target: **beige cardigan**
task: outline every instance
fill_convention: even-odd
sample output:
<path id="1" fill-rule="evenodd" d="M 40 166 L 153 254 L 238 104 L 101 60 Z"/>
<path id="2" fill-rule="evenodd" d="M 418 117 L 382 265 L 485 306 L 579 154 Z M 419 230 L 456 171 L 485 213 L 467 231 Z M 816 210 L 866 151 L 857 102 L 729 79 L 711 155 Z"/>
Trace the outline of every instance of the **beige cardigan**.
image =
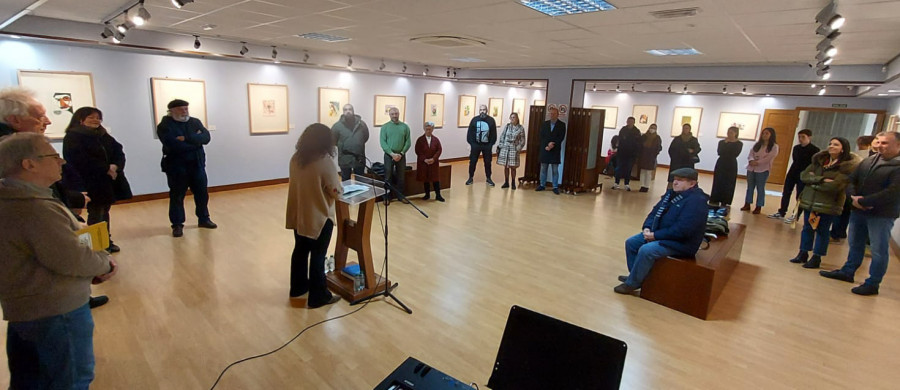
<path id="1" fill-rule="evenodd" d="M 298 157 L 296 153 L 290 160 L 289 175 L 289 184 L 286 215 L 286 228 L 294 230 L 298 235 L 315 239 L 319 236 L 328 218 L 335 222 L 335 201 L 343 192 L 340 179 L 334 162 L 331 156 L 326 154 L 323 158 L 308 164 L 304 167 L 299 166 Z"/>

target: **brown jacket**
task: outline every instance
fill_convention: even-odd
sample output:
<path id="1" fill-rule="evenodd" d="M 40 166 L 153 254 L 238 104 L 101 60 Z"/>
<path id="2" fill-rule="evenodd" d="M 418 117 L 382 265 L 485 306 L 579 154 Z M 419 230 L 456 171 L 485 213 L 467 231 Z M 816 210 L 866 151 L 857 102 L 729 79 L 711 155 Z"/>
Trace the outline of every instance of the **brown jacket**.
<path id="1" fill-rule="evenodd" d="M 328 155 L 301 168 L 296 154 L 290 159 L 289 176 L 289 184 L 286 215 L 286 228 L 295 230 L 296 234 L 313 239 L 317 238 L 328 219 L 335 221 L 335 201 L 343 192 L 339 175 L 332 157 Z"/>
<path id="2" fill-rule="evenodd" d="M 0 257 L 3 265 L 0 269 L 0 300 L 5 320 L 12 322 L 31 321 L 63 314 L 73 311 L 88 302 L 92 277 L 110 272 L 111 267 L 108 255 L 104 252 L 95 252 L 80 243 L 74 232 L 82 227 L 62 203 L 54 198 L 50 189 L 41 188 L 19 181 L 4 179 L 0 184 Z"/>

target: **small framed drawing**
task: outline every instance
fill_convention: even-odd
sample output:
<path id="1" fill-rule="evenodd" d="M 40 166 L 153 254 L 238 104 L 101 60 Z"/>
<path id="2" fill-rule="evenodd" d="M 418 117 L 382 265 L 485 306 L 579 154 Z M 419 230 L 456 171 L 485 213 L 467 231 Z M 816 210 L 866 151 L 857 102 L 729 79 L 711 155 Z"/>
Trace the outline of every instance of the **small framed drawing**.
<path id="1" fill-rule="evenodd" d="M 457 127 L 468 127 L 471 120 L 476 114 L 476 96 L 468 95 L 459 95 L 458 116 L 458 120 Z"/>
<path id="2" fill-rule="evenodd" d="M 692 136 L 699 137 L 700 125 L 700 121 L 702 112 L 702 108 L 698 107 L 675 107 L 671 131 L 671 136 L 675 137 L 681 134 L 682 128 L 684 124 L 691 124 Z"/>
<path id="3" fill-rule="evenodd" d="M 516 113 L 519 119 L 520 124 L 527 129 L 525 112 L 526 106 L 526 99 L 513 99 L 512 108 L 512 112 Z"/>
<path id="4" fill-rule="evenodd" d="M 248 96 L 250 131 L 250 135 L 259 134 L 289 133 L 288 93 L 288 89 L 287 85 L 273 85 L 248 83 Z"/>
<path id="5" fill-rule="evenodd" d="M 716 135 L 719 138 L 727 138 L 727 128 L 734 126 L 739 129 L 739 134 L 738 138 L 744 140 L 755 140 L 757 135 L 760 118 L 760 114 L 742 113 L 737 113 L 721 112 Z"/>
<path id="6" fill-rule="evenodd" d="M 504 98 L 489 98 L 488 115 L 492 117 L 495 121 L 496 127 L 500 129 L 503 119 L 503 106 Z"/>
<path id="7" fill-rule="evenodd" d="M 533 105 L 538 106 L 545 106 L 546 104 L 545 100 L 541 99 L 535 99 Z"/>
<path id="8" fill-rule="evenodd" d="M 424 122 L 432 122 L 435 124 L 435 128 L 442 128 L 444 125 L 444 95 L 436 93 L 425 93 L 424 116 Z"/>
<path id="9" fill-rule="evenodd" d="M 617 127 L 617 120 L 618 108 L 614 106 L 600 106 L 594 105 L 590 107 L 593 109 L 602 109 L 606 111 L 605 116 L 604 124 L 604 128 L 613 128 L 613 129 Z"/>
<path id="10" fill-rule="evenodd" d="M 209 126 L 207 119 L 206 99 L 205 90 L 205 81 L 201 80 L 189 79 L 151 78 L 151 89 L 153 101 L 153 111 L 155 115 L 154 129 L 164 116 L 168 114 L 167 104 L 174 99 L 186 100 L 189 104 L 189 112 L 191 117 L 198 118 L 205 126 Z"/>
<path id="11" fill-rule="evenodd" d="M 318 118 L 318 122 L 324 124 L 330 128 L 339 120 L 343 112 L 343 106 L 349 103 L 350 92 L 349 89 L 343 89 L 319 87 Z"/>
<path id="12" fill-rule="evenodd" d="M 36 98 L 46 109 L 46 114 L 53 124 L 47 126 L 45 136 L 52 139 L 62 139 L 65 134 L 65 130 L 75 110 L 81 107 L 87 106 L 96 107 L 91 73 L 72 72 L 36 71 L 18 70 L 18 82 L 20 86 L 33 90 L 36 94 Z"/>
<path id="13" fill-rule="evenodd" d="M 656 123 L 658 106 L 654 105 L 634 105 L 632 115 L 635 119 L 635 125 L 642 133 L 646 132 L 650 124 Z"/>
<path id="14" fill-rule="evenodd" d="M 406 96 L 380 95 L 375 95 L 374 126 L 379 127 L 390 120 L 389 111 L 394 108 L 398 109 L 400 115 L 399 119 L 401 122 L 405 122 L 405 112 Z"/>
<path id="15" fill-rule="evenodd" d="M 896 115 L 890 115 L 887 122 L 886 131 L 891 132 L 895 132 L 900 131 L 898 128 L 898 116 Z"/>

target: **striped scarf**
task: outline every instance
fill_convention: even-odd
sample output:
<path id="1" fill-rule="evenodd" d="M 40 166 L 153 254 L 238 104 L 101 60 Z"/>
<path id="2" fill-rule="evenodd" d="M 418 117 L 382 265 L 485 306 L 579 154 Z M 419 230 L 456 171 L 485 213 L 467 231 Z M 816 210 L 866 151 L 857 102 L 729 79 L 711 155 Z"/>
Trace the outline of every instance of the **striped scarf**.
<path id="1" fill-rule="evenodd" d="M 661 218 L 670 205 L 679 202 L 683 197 L 683 193 L 677 193 L 673 190 L 669 190 L 665 194 L 660 206 L 656 211 L 653 221 L 650 228 L 651 231 L 656 231 L 658 227 Z M 672 194 L 676 194 L 673 198 Z"/>

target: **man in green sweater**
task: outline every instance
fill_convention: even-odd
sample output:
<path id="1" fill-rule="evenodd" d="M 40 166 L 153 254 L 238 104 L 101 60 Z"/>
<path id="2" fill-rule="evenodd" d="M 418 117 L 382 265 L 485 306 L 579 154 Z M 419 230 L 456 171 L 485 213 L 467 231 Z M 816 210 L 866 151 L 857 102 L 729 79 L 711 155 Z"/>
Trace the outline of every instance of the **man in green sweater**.
<path id="1" fill-rule="evenodd" d="M 411 146 L 410 130 L 408 125 L 399 120 L 399 109 L 395 107 L 389 110 L 389 116 L 391 120 L 381 126 L 380 139 L 380 143 L 384 152 L 385 180 L 393 183 L 399 192 L 404 190 L 405 178 L 406 159 L 405 154 Z M 397 179 L 392 181 L 392 177 Z"/>

